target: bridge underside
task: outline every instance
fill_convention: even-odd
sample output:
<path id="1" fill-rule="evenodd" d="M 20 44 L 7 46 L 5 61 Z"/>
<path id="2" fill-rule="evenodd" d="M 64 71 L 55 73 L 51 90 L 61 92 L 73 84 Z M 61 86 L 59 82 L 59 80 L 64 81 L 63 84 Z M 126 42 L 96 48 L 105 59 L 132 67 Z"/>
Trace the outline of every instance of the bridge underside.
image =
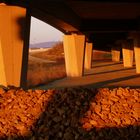
<path id="1" fill-rule="evenodd" d="M 7 4 L 14 5 L 19 5 L 25 7 L 29 10 L 31 15 L 45 22 L 50 24 L 63 32 L 67 34 L 70 34 L 74 32 L 80 34 L 85 34 L 87 38 L 91 41 L 95 41 L 97 45 L 95 47 L 99 47 L 103 49 L 107 47 L 109 43 L 110 44 L 114 43 L 114 40 L 122 39 L 126 39 L 127 36 L 129 32 L 134 31 L 138 31 L 140 28 L 140 2 L 137 0 L 106 0 L 108 1 L 100 0 L 46 0 L 20 0 L 22 1 L 16 0 L 6 0 Z M 102 39 L 104 41 L 99 41 Z M 100 43 L 103 42 L 102 44 Z"/>
<path id="2" fill-rule="evenodd" d="M 70 74 L 77 76 L 81 76 L 83 72 L 84 60 L 84 56 L 88 58 L 91 62 L 91 57 L 86 56 L 84 51 L 92 49 L 86 49 L 84 48 L 91 45 L 86 45 L 86 43 L 93 43 L 93 47 L 96 49 L 105 50 L 113 50 L 112 53 L 117 59 L 112 60 L 119 60 L 119 55 L 118 51 L 122 48 L 124 63 L 124 67 L 130 67 L 133 60 L 133 50 L 135 51 L 135 55 L 136 69 L 137 73 L 140 73 L 140 63 L 139 59 L 140 55 L 140 32 L 139 34 L 140 26 L 140 2 L 137 0 L 107 0 L 109 1 L 100 0 L 40 0 L 0 0 L 0 20 L 4 22 L 0 22 L 0 44 L 1 48 L 0 53 L 0 61 L 4 66 L 0 68 L 1 73 L 0 75 L 5 75 L 1 84 L 6 83 L 13 84 L 18 86 L 21 85 L 21 79 L 24 79 L 25 82 L 27 78 L 20 78 L 22 77 L 26 77 L 27 61 L 27 53 L 29 38 L 30 16 L 33 16 L 53 26 L 63 32 L 65 35 L 64 45 L 66 57 L 66 62 L 67 76 L 69 72 Z M 9 73 L 7 69 L 12 69 L 12 71 L 18 73 L 16 80 L 10 80 L 8 72 Z M 6 55 L 6 48 L 9 52 L 7 40 L 15 43 L 11 43 L 12 53 Z M 12 56 L 16 55 L 16 50 L 21 53 L 18 57 L 19 62 L 16 62 L 16 58 Z M 71 59 L 73 56 L 69 55 L 67 52 L 73 53 L 75 61 Z M 75 69 L 71 68 L 70 65 L 77 65 Z M 68 51 L 68 47 L 72 46 L 72 48 Z M 5 82 L 9 79 L 8 81 L 14 81 L 12 82 Z M 25 76 L 21 76 L 23 72 Z M 21 49 L 17 50 L 18 46 Z M 15 64 L 20 63 L 20 66 Z M 10 68 L 9 65 L 14 65 Z M 6 61 L 9 59 L 10 57 L 10 61 Z M 90 56 L 92 54 L 89 52 Z M 6 11 L 6 7 L 8 10 Z"/>

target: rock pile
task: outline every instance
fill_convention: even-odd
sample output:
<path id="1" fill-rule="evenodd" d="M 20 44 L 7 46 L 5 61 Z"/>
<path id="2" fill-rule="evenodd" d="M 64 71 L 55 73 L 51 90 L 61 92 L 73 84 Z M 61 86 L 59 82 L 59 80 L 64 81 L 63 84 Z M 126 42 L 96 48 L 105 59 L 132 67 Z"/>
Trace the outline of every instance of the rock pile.
<path id="1" fill-rule="evenodd" d="M 6 89 L 0 88 L 0 139 L 6 139 L 11 140 L 15 139 L 44 140 L 108 140 L 131 139 L 133 140 L 140 139 L 140 89 L 116 88 L 111 90 L 107 88 L 98 89 L 74 88 L 70 88 L 59 90 L 29 90 L 25 91 L 21 89 L 14 88 Z"/>
<path id="2" fill-rule="evenodd" d="M 100 89 L 99 92 L 90 104 L 90 107 L 85 116 L 81 121 L 83 123 L 83 127 L 88 130 L 89 130 L 94 127 L 102 128 L 109 127 L 122 127 L 130 125 L 138 125 L 140 117 L 140 93 L 139 95 L 140 90 L 137 89 L 137 90 L 132 89 L 130 90 L 126 88 L 127 89 L 120 88 L 111 90 L 104 88 L 105 89 Z"/>

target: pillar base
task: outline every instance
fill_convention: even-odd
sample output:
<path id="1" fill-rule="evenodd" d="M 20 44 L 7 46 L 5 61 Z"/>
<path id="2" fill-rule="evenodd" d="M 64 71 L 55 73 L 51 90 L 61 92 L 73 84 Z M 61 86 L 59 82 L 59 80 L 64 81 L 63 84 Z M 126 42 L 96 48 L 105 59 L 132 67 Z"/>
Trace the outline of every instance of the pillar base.
<path id="1" fill-rule="evenodd" d="M 92 63 L 92 43 L 90 43 L 86 42 L 85 55 L 84 68 L 87 69 L 91 69 Z"/>
<path id="2" fill-rule="evenodd" d="M 28 62 L 27 62 L 29 42 L 30 17 L 27 13 L 25 8 L 23 8 L 16 6 L 11 6 L 1 5 L 0 8 L 0 65 L 1 63 L 0 72 L 0 85 L 2 85 L 6 86 L 10 85 L 18 87 L 20 86 L 25 87 L 26 85 L 27 70 L 27 66 Z M 26 60 L 25 58 L 26 56 Z"/>
<path id="3" fill-rule="evenodd" d="M 115 62 L 120 62 L 120 49 L 115 47 L 114 46 L 111 50 L 112 56 L 112 61 Z"/>
<path id="4" fill-rule="evenodd" d="M 136 73 L 140 73 L 140 34 L 137 34 L 134 39 L 134 45 L 135 59 L 136 69 Z"/>
<path id="5" fill-rule="evenodd" d="M 83 75 L 83 70 L 84 54 L 84 48 L 85 36 L 83 35 L 78 35 L 75 34 L 71 35 L 64 35 L 64 49 L 65 59 L 66 71 L 67 77 L 78 77 Z"/>
<path id="6" fill-rule="evenodd" d="M 132 43 L 129 41 L 123 41 L 122 48 L 123 46 L 122 50 L 123 56 L 123 61 L 124 67 L 132 67 L 133 65 L 133 50 Z"/>

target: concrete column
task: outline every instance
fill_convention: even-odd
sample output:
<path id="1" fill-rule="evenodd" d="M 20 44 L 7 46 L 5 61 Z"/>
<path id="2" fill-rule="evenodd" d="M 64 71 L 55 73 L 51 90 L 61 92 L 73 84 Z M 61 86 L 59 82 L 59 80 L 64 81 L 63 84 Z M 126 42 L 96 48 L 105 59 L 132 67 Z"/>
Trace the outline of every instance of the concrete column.
<path id="1" fill-rule="evenodd" d="M 66 72 L 68 77 L 78 77 L 83 75 L 83 71 L 84 59 L 84 52 L 85 40 L 85 36 L 83 35 L 78 35 L 74 34 L 72 35 L 64 35 L 64 52 L 65 56 Z"/>
<path id="2" fill-rule="evenodd" d="M 132 67 L 133 65 L 133 49 L 132 44 L 128 41 L 123 41 L 122 43 L 122 47 L 123 61 L 124 67 Z"/>
<path id="3" fill-rule="evenodd" d="M 87 69 L 91 69 L 92 61 L 92 43 L 90 43 L 86 42 L 85 55 L 84 68 Z"/>
<path id="4" fill-rule="evenodd" d="M 136 69 L 136 73 L 140 73 L 140 33 L 139 35 L 135 36 L 134 41 L 134 47 L 135 59 Z"/>
<path id="5" fill-rule="evenodd" d="M 28 50 L 29 42 L 30 17 L 25 8 L 18 7 L 16 6 L 12 6 L 0 5 L 0 65 L 1 63 L 0 70 L 0 85 L 3 85 L 8 86 L 6 85 L 20 86 L 25 87 L 26 85 L 27 71 Z"/>
<path id="6" fill-rule="evenodd" d="M 114 47 L 111 48 L 112 57 L 112 61 L 116 62 L 120 62 L 120 48 Z"/>

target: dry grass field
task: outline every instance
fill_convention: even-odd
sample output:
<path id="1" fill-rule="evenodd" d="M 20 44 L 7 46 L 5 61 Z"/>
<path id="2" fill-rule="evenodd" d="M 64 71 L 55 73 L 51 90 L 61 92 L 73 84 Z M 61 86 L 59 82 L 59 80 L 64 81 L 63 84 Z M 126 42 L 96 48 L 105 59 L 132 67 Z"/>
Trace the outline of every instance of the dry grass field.
<path id="1" fill-rule="evenodd" d="M 65 69 L 65 63 L 64 58 L 63 45 L 62 43 L 58 43 L 50 49 L 45 51 L 37 51 L 33 53 L 31 52 L 29 53 L 28 70 L 28 74 L 27 78 L 28 82 L 28 87 L 31 87 L 43 84 L 46 84 L 51 81 L 61 78 L 65 77 L 66 74 Z"/>

